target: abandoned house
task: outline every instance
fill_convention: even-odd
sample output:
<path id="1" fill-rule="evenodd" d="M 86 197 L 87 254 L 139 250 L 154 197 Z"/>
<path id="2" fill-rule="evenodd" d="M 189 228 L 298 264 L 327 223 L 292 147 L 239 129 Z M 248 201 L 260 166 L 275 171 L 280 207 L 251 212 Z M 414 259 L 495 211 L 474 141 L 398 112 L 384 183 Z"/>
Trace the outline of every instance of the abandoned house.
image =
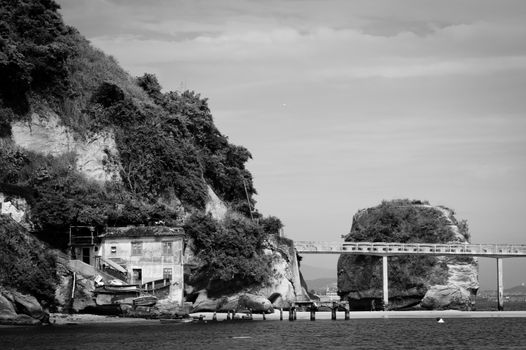
<path id="1" fill-rule="evenodd" d="M 99 232 L 93 227 L 71 227 L 70 232 L 70 245 L 72 258 L 80 260 L 120 279 L 128 283 L 145 287 L 157 281 L 170 280 L 168 298 L 174 301 L 182 303 L 183 299 L 184 280 L 183 276 L 184 270 L 183 266 L 184 232 L 181 227 L 151 226 L 131 226 L 129 227 L 107 227 Z"/>

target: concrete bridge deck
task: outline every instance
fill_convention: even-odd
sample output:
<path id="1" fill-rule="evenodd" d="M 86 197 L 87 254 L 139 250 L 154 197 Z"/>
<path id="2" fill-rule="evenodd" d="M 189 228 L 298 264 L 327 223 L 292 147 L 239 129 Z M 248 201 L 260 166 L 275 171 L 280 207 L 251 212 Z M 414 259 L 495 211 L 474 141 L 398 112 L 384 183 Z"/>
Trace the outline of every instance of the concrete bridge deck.
<path id="1" fill-rule="evenodd" d="M 378 242 L 338 242 L 316 241 L 295 241 L 294 244 L 298 253 L 303 254 L 343 254 L 366 255 L 374 255 L 382 257 L 383 273 L 383 297 L 384 307 L 387 308 L 388 302 L 388 257 L 404 255 L 424 255 L 447 256 L 466 256 L 496 258 L 497 264 L 498 310 L 503 310 L 503 275 L 502 258 L 515 258 L 526 257 L 526 245 L 514 244 L 479 244 L 457 243 L 440 244 L 428 243 L 400 243 Z"/>
<path id="2" fill-rule="evenodd" d="M 404 244 L 400 243 L 376 242 L 338 242 L 316 241 L 295 241 L 294 244 L 298 253 L 303 254 L 344 254 L 367 255 L 388 256 L 409 255 L 472 256 L 496 258 L 526 257 L 526 245 L 512 244 L 469 244 L 457 243 L 443 244 L 421 243 L 408 243 Z"/>

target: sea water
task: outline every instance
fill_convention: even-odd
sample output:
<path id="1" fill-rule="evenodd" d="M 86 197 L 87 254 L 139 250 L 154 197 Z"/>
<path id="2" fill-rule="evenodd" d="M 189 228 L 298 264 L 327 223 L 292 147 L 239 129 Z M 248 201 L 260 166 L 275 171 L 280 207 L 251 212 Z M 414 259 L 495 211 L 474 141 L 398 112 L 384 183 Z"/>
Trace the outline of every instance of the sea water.
<path id="1" fill-rule="evenodd" d="M 137 349 L 326 349 L 526 349 L 526 318 L 467 318 L 445 319 L 445 323 L 439 323 L 433 318 L 405 319 L 384 319 L 323 320 L 311 321 L 306 320 L 288 321 L 263 320 L 188 324 L 166 324 L 151 322 L 135 323 L 86 324 L 36 327 L 0 327 L 0 349 L 88 349 L 92 350 Z"/>

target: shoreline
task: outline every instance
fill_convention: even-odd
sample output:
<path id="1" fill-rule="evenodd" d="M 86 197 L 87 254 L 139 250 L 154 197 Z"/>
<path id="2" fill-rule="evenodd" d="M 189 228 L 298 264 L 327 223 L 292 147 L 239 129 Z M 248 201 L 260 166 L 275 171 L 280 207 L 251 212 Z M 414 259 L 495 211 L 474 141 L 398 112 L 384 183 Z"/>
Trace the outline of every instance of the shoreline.
<path id="1" fill-rule="evenodd" d="M 350 320 L 368 319 L 411 318 L 424 318 L 433 319 L 440 318 L 444 319 L 459 318 L 526 318 L 526 311 L 469 311 L 444 310 L 440 311 L 360 311 L 350 312 Z M 50 315 L 50 324 L 55 325 L 99 324 L 114 323 L 137 323 L 160 324 L 160 319 L 132 318 L 113 316 L 106 316 L 86 314 L 59 314 L 55 313 Z M 189 316 L 197 319 L 202 315 L 204 321 L 212 321 L 214 313 L 210 312 L 203 312 L 201 313 L 193 313 Z M 331 320 L 331 311 L 316 312 L 315 320 Z M 310 312 L 307 311 L 297 312 L 297 321 L 310 321 Z M 280 317 L 279 310 L 273 313 L 264 315 L 267 321 L 279 321 Z M 225 321 L 227 317 L 227 313 L 216 313 L 217 321 Z M 263 315 L 261 314 L 253 314 L 253 321 L 263 321 Z M 337 312 L 336 321 L 344 321 L 344 312 Z M 283 322 L 288 322 L 289 315 L 288 311 L 283 311 Z M 236 314 L 236 319 L 240 319 L 245 313 Z"/>

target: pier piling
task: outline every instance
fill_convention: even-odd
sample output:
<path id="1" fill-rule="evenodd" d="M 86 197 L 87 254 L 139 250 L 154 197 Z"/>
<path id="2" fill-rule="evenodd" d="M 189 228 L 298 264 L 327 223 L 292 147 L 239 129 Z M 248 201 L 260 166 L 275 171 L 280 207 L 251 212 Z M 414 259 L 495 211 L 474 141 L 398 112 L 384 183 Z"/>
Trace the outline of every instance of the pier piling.
<path id="1" fill-rule="evenodd" d="M 498 291 L 497 289 L 498 297 L 498 311 L 503 311 L 504 307 L 503 302 L 503 273 L 502 258 L 497 258 L 497 277 Z"/>
<path id="2" fill-rule="evenodd" d="M 388 296 L 388 263 L 387 256 L 382 256 L 383 268 L 383 307 L 384 311 L 387 311 L 388 307 L 388 301 L 389 303 Z"/>

